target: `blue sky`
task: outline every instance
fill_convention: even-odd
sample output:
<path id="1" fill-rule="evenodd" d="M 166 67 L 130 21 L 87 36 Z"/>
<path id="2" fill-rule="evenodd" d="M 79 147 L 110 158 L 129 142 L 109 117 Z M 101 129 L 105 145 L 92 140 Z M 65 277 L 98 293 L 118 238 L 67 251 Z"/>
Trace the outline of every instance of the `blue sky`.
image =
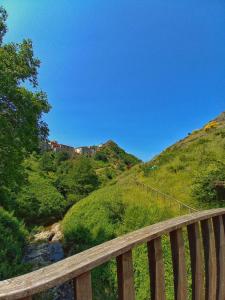
<path id="1" fill-rule="evenodd" d="M 85 0 L 0 0 L 1 4 L 7 9 L 9 14 L 8 24 L 9 30 L 5 41 L 20 41 L 24 38 L 32 38 L 34 45 L 35 53 L 42 61 L 39 77 L 40 87 L 46 91 L 53 110 L 45 117 L 50 129 L 50 138 L 55 139 L 62 143 L 76 146 L 81 145 L 98 144 L 111 138 L 128 151 L 145 160 L 150 158 L 191 131 L 200 127 L 225 109 L 225 4 L 223 0 Z"/>

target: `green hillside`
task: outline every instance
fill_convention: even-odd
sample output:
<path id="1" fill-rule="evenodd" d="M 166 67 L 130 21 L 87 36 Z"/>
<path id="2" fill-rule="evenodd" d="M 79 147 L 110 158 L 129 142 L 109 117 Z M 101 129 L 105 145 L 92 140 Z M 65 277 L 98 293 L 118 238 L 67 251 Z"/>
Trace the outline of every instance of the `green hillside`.
<path id="1" fill-rule="evenodd" d="M 100 149 L 94 156 L 76 155 L 71 157 L 68 152 L 61 152 L 45 151 L 42 153 L 34 153 L 26 159 L 23 165 L 26 173 L 26 181 L 22 184 L 19 192 L 15 195 L 15 199 L 10 206 L 10 209 L 14 210 L 17 217 L 24 220 L 27 225 L 46 225 L 51 224 L 56 221 L 62 219 L 65 213 L 72 205 L 88 195 L 95 190 L 104 186 L 114 178 L 130 168 L 140 162 L 135 156 L 127 153 L 114 142 L 110 141 L 103 145 Z M 30 211 L 29 215 L 26 211 Z"/>
<path id="2" fill-rule="evenodd" d="M 128 170 L 135 165 L 141 162 L 138 158 L 133 155 L 128 153 L 118 146 L 114 141 L 110 140 L 104 144 L 103 145 L 97 152 L 92 159 L 93 164 L 100 179 L 102 183 L 103 184 L 119 175 L 120 174 L 125 171 Z"/>
<path id="3" fill-rule="evenodd" d="M 225 195 L 219 196 L 216 190 L 216 182 L 225 180 L 225 113 L 222 113 L 219 117 L 205 125 L 202 129 L 195 130 L 185 138 L 168 148 L 151 161 L 143 165 L 137 172 L 137 176 L 140 180 L 169 194 L 186 203 L 194 206 L 198 208 L 222 205 L 219 200 L 223 200 Z M 206 195 L 201 194 L 201 187 L 206 193 Z M 205 189 L 209 189 L 207 194 Z"/>
<path id="4" fill-rule="evenodd" d="M 65 245 L 69 255 L 73 254 L 120 235 L 153 223 L 182 214 L 188 213 L 185 205 L 199 209 L 209 207 L 224 206 L 225 202 L 221 192 L 225 188 L 222 186 L 218 195 L 216 183 L 225 181 L 225 113 L 203 128 L 195 131 L 182 140 L 167 149 L 148 163 L 137 165 L 124 172 L 108 185 L 85 198 L 71 208 L 64 218 L 63 223 L 65 238 Z M 97 292 L 94 299 L 115 299 L 116 287 L 115 266 L 113 262 L 96 271 L 94 275 L 94 285 Z M 141 300 L 148 299 L 148 274 L 145 247 L 141 247 L 134 251 L 135 283 L 137 294 L 137 299 Z M 170 250 L 166 240 L 164 240 L 166 272 L 167 281 L 168 299 L 173 299 L 173 285 L 171 273 L 172 272 L 170 254 Z M 106 288 L 102 291 L 103 281 Z M 154 192 L 154 189 L 158 190 L 163 193 Z M 101 282 L 98 275 L 101 271 Z"/>

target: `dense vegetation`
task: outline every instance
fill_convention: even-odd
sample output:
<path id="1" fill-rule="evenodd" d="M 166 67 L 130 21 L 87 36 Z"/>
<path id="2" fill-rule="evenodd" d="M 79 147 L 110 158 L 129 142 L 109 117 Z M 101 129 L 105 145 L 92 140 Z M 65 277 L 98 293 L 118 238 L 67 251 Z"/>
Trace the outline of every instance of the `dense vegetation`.
<path id="1" fill-rule="evenodd" d="M 105 144 L 99 152 L 93 157 L 85 157 L 73 156 L 66 152 L 55 153 L 51 151 L 41 151 L 40 145 L 45 144 L 48 134 L 48 127 L 43 121 L 42 116 L 49 111 L 50 107 L 45 93 L 39 89 L 37 76 L 40 62 L 34 55 L 31 39 L 24 40 L 20 43 L 4 43 L 3 38 L 7 31 L 7 12 L 0 6 L 0 130 L 0 238 L 1 249 L 0 254 L 1 263 L 0 268 L 0 280 L 25 271 L 21 261 L 27 238 L 27 230 L 32 231 L 34 226 L 51 224 L 63 218 L 64 214 L 72 205 L 112 179 L 126 169 L 140 161 L 133 156 L 128 154 L 111 141 Z"/>
<path id="2" fill-rule="evenodd" d="M 7 212 L 7 211 L 0 207 L 0 246 L 1 244 L 0 251 L 0 280 L 10 277 L 27 270 L 27 267 L 21 263 L 22 259 L 23 249 L 25 245 L 28 234 L 25 229 L 24 225 L 15 218 L 12 213 Z"/>
<path id="3" fill-rule="evenodd" d="M 169 218 L 173 216 L 173 211 L 167 206 L 162 207 L 157 201 L 153 201 L 145 192 L 141 192 L 127 181 L 123 181 L 115 185 L 106 187 L 93 193 L 88 197 L 82 200 L 71 209 L 66 215 L 63 221 L 63 225 L 65 237 L 65 243 L 69 254 L 74 254 L 98 244 L 116 237 L 120 235 L 153 223 Z M 116 269 L 113 261 L 98 269 L 94 273 L 94 283 L 95 299 L 116 299 Z M 145 247 L 140 247 L 134 252 L 135 270 L 135 282 L 137 293 L 137 299 L 148 299 L 149 287 L 148 280 L 147 255 Z"/>
<path id="4" fill-rule="evenodd" d="M 194 131 L 185 138 L 167 149 L 154 159 L 141 167 L 137 173 L 137 177 L 144 182 L 174 196 L 178 199 L 199 208 L 224 205 L 225 194 L 221 191 L 225 189 L 222 183 L 220 192 L 216 185 L 216 181 L 224 181 L 225 165 L 225 113 L 222 113 L 216 120 L 216 126 L 207 130 L 204 128 Z"/>
<path id="5" fill-rule="evenodd" d="M 21 186 L 26 182 L 26 176 L 23 161 L 32 151 L 37 150 L 40 141 L 46 138 L 48 131 L 46 124 L 42 120 L 42 114 L 48 112 L 49 106 L 45 93 L 38 89 L 38 84 L 37 77 L 40 61 L 34 57 L 32 43 L 30 40 L 24 40 L 20 43 L 4 43 L 3 39 L 7 29 L 6 25 L 7 15 L 6 11 L 0 6 L 0 107 L 0 206 L 5 207 L 0 209 L 0 242 L 1 246 L 0 255 L 1 262 L 0 267 L 0 278 L 2 279 L 24 271 L 21 262 L 22 254 L 26 239 L 25 231 L 21 222 L 16 219 L 12 214 L 5 211 L 15 209 L 15 199 L 20 190 Z M 31 86 L 30 90 L 24 86 Z M 30 207 L 27 213 L 29 215 L 29 210 L 34 210 Z"/>
<path id="6" fill-rule="evenodd" d="M 0 170 L 0 195 L 1 205 L 8 207 L 9 203 L 8 201 L 12 193 L 17 192 L 24 178 L 22 163 L 23 159 L 33 150 L 37 149 L 40 139 L 44 139 L 48 132 L 46 124 L 41 119 L 42 114 L 49 111 L 49 105 L 45 93 L 38 89 L 37 75 L 40 62 L 33 54 L 32 42 L 24 39 L 22 43 L 16 43 L 3 44 L 3 37 L 7 30 L 6 24 L 7 14 L 3 8 L 0 8 L 0 102 Z M 24 83 L 29 83 L 32 89 L 26 89 Z"/>
<path id="7" fill-rule="evenodd" d="M 63 221 L 66 248 L 69 254 L 76 253 L 122 234 L 180 214 L 188 212 L 180 210 L 175 201 L 172 206 L 163 197 L 157 196 L 135 185 L 135 180 L 143 182 L 175 197 L 185 203 L 201 209 L 219 206 L 225 206 L 224 188 L 225 174 L 225 114 L 223 113 L 216 122 L 217 126 L 208 130 L 202 129 L 194 132 L 186 138 L 167 149 L 151 161 L 147 163 L 138 165 L 118 176 L 113 184 L 95 192 L 72 207 L 66 215 Z M 95 299 L 115 299 L 117 291 L 116 286 L 116 269 L 113 261 L 94 271 Z M 135 287 L 138 300 L 149 299 L 149 288 L 147 262 L 147 253 L 145 247 L 139 247 L 134 252 Z M 165 256 L 166 275 L 168 299 L 173 299 L 173 290 L 171 256 L 168 240 L 164 239 L 163 244 Z M 190 264 L 188 264 L 189 273 L 188 278 L 190 287 Z M 186 241 L 186 250 L 188 255 L 188 245 Z"/>
<path id="8" fill-rule="evenodd" d="M 62 152 L 44 151 L 40 147 L 47 138 L 48 130 L 47 126 L 42 120 L 42 115 L 50 109 L 45 93 L 38 89 L 37 75 L 40 62 L 34 56 L 31 40 L 25 40 L 19 44 L 3 44 L 3 38 L 7 30 L 6 23 L 7 15 L 4 9 L 0 7 L 0 159 L 0 280 L 26 271 L 29 267 L 22 264 L 23 250 L 34 227 L 40 225 L 45 226 L 62 219 L 65 240 L 64 245 L 68 255 L 76 253 L 128 232 L 183 213 L 177 205 L 172 205 L 162 197 L 156 197 L 136 184 L 137 180 L 173 196 L 185 203 L 200 209 L 207 207 L 225 206 L 225 113 L 202 129 L 197 130 L 166 150 L 149 162 L 144 164 L 134 156 L 127 153 L 111 140 L 106 143 L 91 157 Z M 116 299 L 116 275 L 114 262 L 110 262 L 94 272 L 95 299 Z M 138 300 L 149 299 L 149 289 L 146 247 L 139 247 L 134 252 L 135 284 Z M 171 273 L 171 254 L 166 238 L 163 242 L 165 259 L 168 299 L 173 299 L 173 285 Z"/>
<path id="9" fill-rule="evenodd" d="M 23 183 L 19 191 L 11 196 L 11 203 L 10 208 L 14 210 L 17 217 L 22 220 L 30 227 L 37 225 L 46 225 L 51 224 L 56 221 L 62 219 L 65 213 L 72 205 L 88 195 L 98 188 L 103 186 L 118 174 L 122 173 L 121 168 L 127 169 L 127 165 L 129 160 L 129 165 L 138 161 L 136 158 L 128 154 L 120 148 L 115 143 L 111 142 L 105 144 L 100 153 L 105 153 L 106 160 L 102 161 L 97 154 L 93 157 L 89 157 L 82 155 L 76 155 L 72 156 L 67 152 L 61 152 L 45 151 L 41 153 L 34 153 L 26 158 L 21 166 L 26 176 Z M 112 176 L 105 176 L 110 173 Z"/>

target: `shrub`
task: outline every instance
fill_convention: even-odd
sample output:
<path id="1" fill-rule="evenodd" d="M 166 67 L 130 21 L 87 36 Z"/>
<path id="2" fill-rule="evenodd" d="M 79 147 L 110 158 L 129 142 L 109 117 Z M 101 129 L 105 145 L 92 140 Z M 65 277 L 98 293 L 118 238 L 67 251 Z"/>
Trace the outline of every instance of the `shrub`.
<path id="1" fill-rule="evenodd" d="M 192 187 L 192 191 L 193 197 L 202 202 L 213 202 L 215 203 L 219 201 L 219 200 L 225 200 L 225 197 L 222 199 L 220 199 L 218 192 L 219 192 L 216 186 L 216 182 L 223 181 L 225 181 L 225 168 L 224 166 L 220 166 L 210 171 L 205 172 L 198 175 L 195 179 Z M 224 193 L 225 191 L 225 186 L 224 188 Z M 225 196 L 225 192 L 224 195 Z"/>
<path id="2" fill-rule="evenodd" d="M 13 216 L 13 214 L 8 212 L 0 207 L 0 262 L 1 260 L 0 267 L 0 281 L 5 279 L 25 272 L 27 267 L 21 264 L 22 257 L 23 253 L 23 249 L 26 243 L 27 233 L 25 229 L 23 223 L 19 222 L 17 218 Z"/>
<path id="3" fill-rule="evenodd" d="M 63 190 L 65 194 L 73 194 L 85 196 L 96 189 L 99 185 L 98 178 L 89 158 L 83 156 L 79 158 L 69 162 L 65 162 L 60 168 L 61 174 L 60 174 L 57 182 L 57 186 L 61 192 Z"/>
<path id="4" fill-rule="evenodd" d="M 48 179 L 43 177 L 38 174 L 33 174 L 29 176 L 29 181 L 27 185 L 23 187 L 16 200 L 16 215 L 19 217 L 24 219 L 25 223 L 32 225 L 42 225 L 49 224 L 53 222 L 62 218 L 65 212 L 68 207 L 68 202 L 64 198 L 51 183 Z"/>
<path id="5" fill-rule="evenodd" d="M 55 161 L 56 165 L 60 165 L 59 164 L 64 161 L 69 160 L 71 155 L 70 156 L 69 152 L 63 151 L 59 151 L 61 152 L 57 152 L 55 155 Z"/>
<path id="6" fill-rule="evenodd" d="M 126 200 L 127 194 L 127 189 L 131 189 L 130 193 L 134 194 L 134 189 L 127 186 L 113 185 L 115 186 L 108 186 L 95 192 L 72 207 L 65 216 L 62 224 L 63 226 L 65 241 L 65 246 L 67 247 L 69 254 L 77 253 L 128 232 L 159 221 L 172 216 L 168 209 L 159 208 L 156 203 L 151 205 L 144 202 Z M 115 260 L 110 262 L 94 270 L 93 275 L 93 280 L 95 299 L 103 300 L 107 299 L 112 300 L 117 298 L 116 281 L 116 271 Z M 147 290 L 148 280 L 148 275 L 147 264 L 145 265 L 145 261 L 147 256 L 142 246 L 141 250 L 134 250 L 135 275 L 141 274 L 141 280 L 137 279 L 135 282 L 137 293 L 137 299 L 148 299 L 149 287 Z"/>
<path id="7" fill-rule="evenodd" d="M 102 161 L 107 162 L 108 160 L 107 154 L 102 151 L 98 151 L 98 153 L 97 151 L 94 157 L 95 160 L 98 160 Z"/>
<path id="8" fill-rule="evenodd" d="M 47 172 L 54 172 L 56 168 L 55 169 L 54 157 L 54 153 L 50 151 L 48 152 L 44 152 L 41 157 L 40 160 L 39 165 L 40 163 L 40 169 Z"/>

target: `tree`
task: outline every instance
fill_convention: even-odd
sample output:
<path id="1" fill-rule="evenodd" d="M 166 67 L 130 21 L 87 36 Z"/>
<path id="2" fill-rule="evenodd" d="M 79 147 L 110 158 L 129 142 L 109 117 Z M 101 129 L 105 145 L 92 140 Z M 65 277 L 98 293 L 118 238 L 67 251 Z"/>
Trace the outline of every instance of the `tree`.
<path id="1" fill-rule="evenodd" d="M 42 120 L 42 114 L 48 112 L 50 108 L 47 99 L 46 94 L 38 89 L 38 83 L 37 79 L 38 69 L 40 65 L 40 61 L 34 57 L 32 42 L 28 39 L 24 40 L 20 43 L 14 43 L 4 44 L 3 39 L 7 29 L 6 23 L 7 17 L 6 11 L 0 6 L 0 99 L 0 197 L 1 205 L 7 206 L 7 195 L 18 190 L 18 188 L 24 178 L 23 173 L 22 161 L 27 154 L 38 148 L 40 141 L 46 138 L 48 131 L 47 126 Z M 30 84 L 31 90 L 25 87 L 25 83 Z"/>
<path id="2" fill-rule="evenodd" d="M 40 169 L 47 172 L 54 172 L 56 168 L 55 165 L 54 157 L 54 153 L 51 151 L 47 151 L 49 152 L 44 152 L 41 157 L 40 160 L 39 165 L 40 163 Z"/>
<path id="3" fill-rule="evenodd" d="M 26 224 L 31 225 L 45 225 L 50 224 L 61 219 L 68 208 L 68 201 L 65 199 L 63 197 L 52 184 L 50 180 L 44 177 L 36 172 L 30 172 L 28 184 L 22 188 L 15 201 L 15 213 L 18 218 L 23 219 Z"/>
<path id="4" fill-rule="evenodd" d="M 61 166 L 61 175 L 59 176 L 58 185 L 60 189 L 66 191 L 67 194 L 73 194 L 78 195 L 85 196 L 97 188 L 99 184 L 98 178 L 89 158 L 83 156 L 81 157 L 69 162 L 65 162 L 65 164 Z"/>
<path id="5" fill-rule="evenodd" d="M 195 179 L 193 184 L 192 193 L 195 198 L 199 201 L 203 202 L 208 203 L 210 202 L 215 204 L 225 200 L 225 166 L 221 165 L 216 167 L 212 170 L 205 172 L 200 173 Z"/>
<path id="6" fill-rule="evenodd" d="M 28 234 L 24 227 L 24 225 L 20 222 L 10 213 L 0 207 L 0 243 L 1 247 L 0 248 L 0 281 L 5 279 L 27 271 L 25 265 L 21 264 L 23 254 L 22 250 L 26 244 L 26 240 L 28 236 Z"/>

